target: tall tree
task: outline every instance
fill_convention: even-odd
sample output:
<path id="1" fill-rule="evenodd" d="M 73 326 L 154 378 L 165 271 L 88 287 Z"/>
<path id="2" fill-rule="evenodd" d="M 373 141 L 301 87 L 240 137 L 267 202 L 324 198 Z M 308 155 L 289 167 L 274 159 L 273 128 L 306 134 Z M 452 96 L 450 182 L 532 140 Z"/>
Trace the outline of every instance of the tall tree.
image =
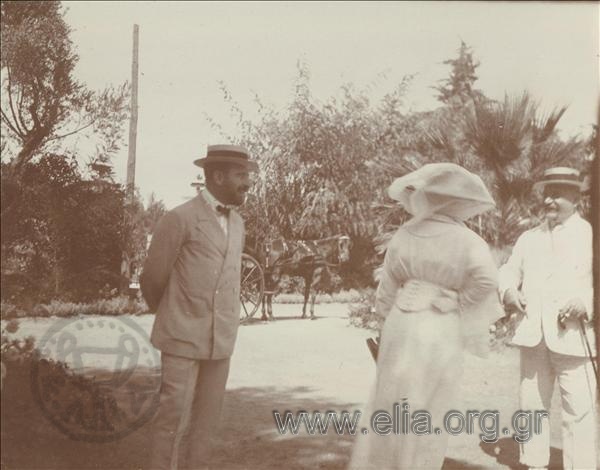
<path id="1" fill-rule="evenodd" d="M 342 86 L 338 97 L 328 99 L 324 104 L 313 98 L 310 92 L 310 75 L 306 65 L 299 64 L 295 90 L 289 105 L 280 112 L 259 103 L 260 119 L 252 121 L 247 119 L 224 87 L 224 94 L 240 124 L 238 137 L 224 135 L 228 139 L 248 147 L 252 155 L 259 159 L 260 169 L 243 210 L 246 223 L 248 246 L 280 237 L 290 240 L 321 238 L 345 233 L 353 239 L 350 264 L 342 273 L 345 287 L 363 286 L 373 281 L 369 265 L 374 262 L 375 255 L 372 237 L 378 226 L 371 210 L 371 202 L 381 188 L 373 181 L 378 170 L 372 163 L 377 157 L 378 143 L 382 134 L 378 108 L 370 103 L 367 92 L 356 90 L 351 86 Z M 382 104 L 392 119 L 396 119 L 405 87 L 398 87 Z"/>
<path id="2" fill-rule="evenodd" d="M 567 107 L 558 107 L 543 116 L 539 111 L 539 105 L 526 91 L 519 96 L 506 96 L 502 102 L 482 101 L 476 102 L 466 116 L 464 123 L 464 138 L 486 171 L 492 172 L 491 188 L 497 202 L 498 210 L 495 215 L 487 218 L 491 232 L 495 233 L 491 241 L 498 245 L 512 244 L 520 232 L 529 225 L 535 223 L 538 204 L 532 189 L 535 182 L 539 180 L 545 170 L 556 165 L 574 166 L 583 171 L 587 165 L 585 160 L 583 142 L 578 138 L 561 139 L 557 132 L 557 126 Z"/>
<path id="3" fill-rule="evenodd" d="M 466 44 L 462 41 L 457 57 L 444 62 L 452 66 L 449 77 L 443 81 L 443 86 L 433 87 L 440 92 L 438 98 L 445 105 L 431 112 L 415 113 L 394 125 L 396 135 L 409 123 L 413 139 L 399 139 L 406 144 L 403 157 L 383 159 L 377 164 L 384 164 L 385 173 L 391 176 L 401 175 L 426 162 L 448 161 L 457 163 L 481 176 L 496 200 L 497 209 L 468 223 L 489 242 L 500 248 L 512 244 L 521 232 L 538 221 L 538 200 L 532 190 L 533 185 L 547 168 L 558 165 L 570 165 L 584 171 L 587 165 L 581 140 L 577 137 L 565 139 L 558 136 L 557 127 L 567 107 L 558 107 L 545 114 L 541 113 L 539 105 L 527 91 L 519 95 L 507 96 L 500 102 L 489 99 L 473 87 L 477 77 L 475 71 L 479 64 Z M 383 211 L 384 228 L 381 247 L 400 222 L 404 220 L 402 212 L 393 205 L 386 205 Z M 395 147 L 395 141 L 387 139 L 385 145 Z"/>
<path id="4" fill-rule="evenodd" d="M 13 177 L 18 178 L 22 167 L 34 157 L 41 154 L 50 144 L 87 129 L 92 131 L 101 141 L 96 157 L 106 161 L 109 155 L 118 149 L 121 139 L 122 124 L 127 117 L 127 102 L 128 86 L 110 87 L 100 92 L 91 91 L 74 77 L 74 68 L 78 60 L 70 35 L 71 30 L 64 20 L 62 7 L 59 1 L 2 1 L 0 5 L 2 50 L 1 54 L 2 86 L 1 122 L 3 136 L 10 141 L 2 155 L 8 154 L 9 164 L 5 169 Z"/>
<path id="5" fill-rule="evenodd" d="M 434 87 L 439 93 L 437 97 L 439 101 L 445 104 L 460 105 L 482 96 L 481 92 L 474 88 L 474 84 L 477 79 L 476 70 L 480 63 L 474 58 L 472 50 L 462 39 L 457 58 L 444 61 L 443 63 L 451 66 L 450 75 L 439 85 Z"/>
<path id="6" fill-rule="evenodd" d="M 279 113 L 263 108 L 262 119 L 254 123 L 246 120 L 234 103 L 232 108 L 239 116 L 241 136 L 235 139 L 249 148 L 252 154 L 259 157 L 261 170 L 257 176 L 252 193 L 244 209 L 248 219 L 247 227 L 250 237 L 281 236 L 287 239 L 318 238 L 344 233 L 354 236 L 366 236 L 375 229 L 370 212 L 370 201 L 374 188 L 365 182 L 365 178 L 373 171 L 368 164 L 375 154 L 378 133 L 374 110 L 365 93 L 355 91 L 350 86 L 342 88 L 342 97 L 320 104 L 310 94 L 308 69 L 300 63 L 294 96 L 288 107 Z M 232 100 L 227 92 L 225 98 Z"/>
<path id="7" fill-rule="evenodd" d="M 107 278 L 112 284 L 119 277 L 118 270 L 122 249 L 130 244 L 127 227 L 123 227 L 124 202 L 121 188 L 110 180 L 110 159 L 122 144 L 124 124 L 128 116 L 128 101 L 129 87 L 127 83 L 99 91 L 92 91 L 75 78 L 74 70 L 79 58 L 70 37 L 71 31 L 64 18 L 64 10 L 59 1 L 1 1 L 0 6 L 1 36 L 1 93 L 0 122 L 2 133 L 2 162 L 0 175 L 2 180 L 2 277 L 23 275 L 35 281 L 38 297 L 59 296 L 70 286 L 80 285 L 90 296 Z M 89 152 L 85 154 L 83 148 L 69 149 L 69 137 L 83 135 L 90 138 Z M 85 180 L 75 161 L 93 161 L 92 181 Z M 97 282 L 91 282 L 92 273 L 98 277 Z M 41 285 L 51 280 L 51 286 Z"/>

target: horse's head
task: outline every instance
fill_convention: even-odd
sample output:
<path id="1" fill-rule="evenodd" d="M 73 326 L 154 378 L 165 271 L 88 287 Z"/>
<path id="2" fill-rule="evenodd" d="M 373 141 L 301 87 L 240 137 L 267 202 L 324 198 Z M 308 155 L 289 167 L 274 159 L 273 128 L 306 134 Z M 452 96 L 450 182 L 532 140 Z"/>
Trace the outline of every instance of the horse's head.
<path id="1" fill-rule="evenodd" d="M 350 257 L 350 253 L 351 241 L 349 237 L 345 235 L 339 235 L 323 239 L 307 242 L 312 248 L 315 253 L 319 255 L 320 258 L 326 260 L 330 263 L 335 264 L 340 264 L 349 261 Z"/>
<path id="2" fill-rule="evenodd" d="M 337 236 L 337 257 L 339 263 L 344 263 L 349 261 L 350 257 L 350 250 L 352 242 L 349 236 L 345 235 Z"/>

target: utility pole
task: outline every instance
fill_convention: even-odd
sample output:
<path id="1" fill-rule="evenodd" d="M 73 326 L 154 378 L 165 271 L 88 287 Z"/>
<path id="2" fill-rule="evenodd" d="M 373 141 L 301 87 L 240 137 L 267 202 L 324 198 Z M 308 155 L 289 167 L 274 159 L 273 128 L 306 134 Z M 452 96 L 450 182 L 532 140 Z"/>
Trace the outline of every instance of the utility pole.
<path id="1" fill-rule="evenodd" d="M 136 152 L 137 127 L 138 115 L 138 56 L 139 26 L 134 23 L 133 32 L 132 72 L 131 83 L 131 92 L 130 113 L 129 136 L 128 155 L 126 179 L 126 195 L 125 218 L 131 217 L 134 209 L 135 195 L 135 174 Z M 121 272 L 122 286 L 122 291 L 129 292 L 130 296 L 134 291 L 137 283 L 136 274 L 137 267 L 132 266 L 133 261 L 130 257 L 134 253 L 128 253 L 125 249 L 122 254 Z"/>
<path id="2" fill-rule="evenodd" d="M 127 188 L 128 202 L 133 203 L 135 191 L 135 175 L 136 153 L 137 124 L 138 118 L 138 71 L 139 73 L 138 60 L 139 26 L 134 23 L 133 34 L 132 74 L 131 83 L 132 83 L 131 94 L 131 103 L 129 133 L 128 160 L 127 165 Z"/>

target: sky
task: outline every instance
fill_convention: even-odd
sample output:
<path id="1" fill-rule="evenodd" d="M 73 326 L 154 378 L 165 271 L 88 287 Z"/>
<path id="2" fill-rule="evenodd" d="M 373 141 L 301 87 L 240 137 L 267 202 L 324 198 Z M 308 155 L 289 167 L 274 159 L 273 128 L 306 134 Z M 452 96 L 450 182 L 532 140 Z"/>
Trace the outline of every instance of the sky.
<path id="1" fill-rule="evenodd" d="M 72 37 L 80 58 L 74 74 L 93 90 L 131 80 L 132 42 L 133 24 L 139 24 L 139 77 L 136 182 L 145 201 L 152 191 L 171 209 L 195 193 L 190 184 L 200 172 L 191 161 L 206 154 L 206 145 L 225 143 L 206 116 L 235 136 L 235 122 L 219 85 L 223 82 L 248 117 L 256 116 L 255 96 L 276 109 L 284 109 L 292 97 L 298 61 L 304 62 L 310 70 L 310 86 L 313 96 L 322 103 L 339 93 L 341 86 L 350 82 L 358 89 L 370 88 L 373 101 L 396 87 L 405 75 L 416 74 L 407 93 L 406 110 L 429 110 L 439 106 L 432 87 L 448 76 L 449 68 L 442 61 L 456 57 L 461 39 L 469 45 L 480 64 L 476 86 L 492 99 L 528 90 L 541 102 L 543 111 L 567 104 L 568 109 L 559 125 L 562 136 L 588 135 L 597 115 L 600 92 L 599 65 L 599 3 L 572 2 L 161 2 L 66 2 L 66 21 L 73 29 Z M 127 145 L 113 160 L 117 181 L 125 182 Z"/>

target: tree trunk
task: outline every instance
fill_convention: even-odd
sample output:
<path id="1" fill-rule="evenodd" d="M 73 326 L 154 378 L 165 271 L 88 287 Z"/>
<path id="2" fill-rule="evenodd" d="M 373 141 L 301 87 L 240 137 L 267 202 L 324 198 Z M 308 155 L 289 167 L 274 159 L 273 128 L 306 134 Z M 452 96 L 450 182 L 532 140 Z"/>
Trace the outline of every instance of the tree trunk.
<path id="1" fill-rule="evenodd" d="M 22 170 L 26 163 L 30 161 L 41 148 L 44 141 L 49 135 L 49 131 L 44 127 L 40 127 L 29 132 L 23 140 L 23 146 L 15 158 L 11 163 L 9 167 L 9 177 L 12 178 L 20 179 Z"/>

